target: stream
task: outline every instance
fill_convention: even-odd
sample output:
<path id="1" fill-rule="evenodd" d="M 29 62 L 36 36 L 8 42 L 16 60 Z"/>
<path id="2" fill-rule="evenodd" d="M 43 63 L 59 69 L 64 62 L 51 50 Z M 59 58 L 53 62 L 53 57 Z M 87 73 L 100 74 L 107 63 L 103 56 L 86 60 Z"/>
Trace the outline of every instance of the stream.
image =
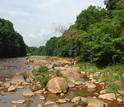
<path id="1" fill-rule="evenodd" d="M 97 87 L 96 89 L 90 89 L 78 87 L 74 88 L 70 88 L 68 92 L 62 96 L 61 96 L 57 94 L 53 94 L 49 92 L 46 94 L 38 94 L 30 98 L 30 101 L 27 102 L 23 104 L 13 104 L 9 102 L 20 99 L 28 99 L 24 97 L 23 98 L 22 94 L 26 88 L 29 88 L 26 86 L 25 85 L 24 89 L 19 89 L 15 92 L 7 92 L 7 90 L 3 90 L 5 94 L 6 95 L 2 96 L 0 94 L 0 107 L 13 107 L 15 105 L 19 106 L 17 107 L 22 107 L 27 104 L 28 106 L 25 107 L 37 107 L 38 104 L 40 104 L 44 106 L 45 102 L 49 101 L 56 101 L 58 99 L 67 98 L 71 99 L 77 96 L 87 97 L 89 96 L 93 97 L 94 95 L 97 99 L 98 97 L 99 96 L 94 93 L 98 93 L 102 90 L 102 86 L 97 84 L 96 83 Z M 34 66 L 32 65 L 25 65 L 25 61 L 26 57 L 19 57 L 17 58 L 8 58 L 0 59 L 0 81 L 6 81 L 6 78 L 10 78 L 16 75 L 14 74 L 20 72 L 25 72 L 25 70 L 32 72 L 31 71 L 33 70 Z M 117 101 L 112 101 L 103 100 L 106 104 L 107 102 L 108 107 L 124 107 L 124 103 L 117 103 Z M 60 107 L 73 107 L 73 104 L 69 102 L 66 103 L 57 105 Z M 42 59 L 46 58 L 46 56 L 31 56 L 31 59 Z M 42 95 L 46 97 L 46 99 L 44 100 L 40 100 L 38 97 Z M 48 105 L 44 107 L 51 107 L 51 105 Z M 86 76 L 84 78 L 85 80 L 88 79 Z M 0 92 L 2 91 L 1 89 Z"/>

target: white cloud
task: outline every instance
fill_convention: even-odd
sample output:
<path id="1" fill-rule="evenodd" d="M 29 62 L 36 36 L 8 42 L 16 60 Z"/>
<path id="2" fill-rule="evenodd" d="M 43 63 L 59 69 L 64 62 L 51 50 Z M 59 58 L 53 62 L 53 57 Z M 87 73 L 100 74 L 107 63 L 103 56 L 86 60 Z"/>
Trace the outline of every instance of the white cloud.
<path id="1" fill-rule="evenodd" d="M 14 16 L 29 16 L 30 14 L 30 13 L 22 11 L 11 11 L 7 12 L 9 15 Z"/>
<path id="2" fill-rule="evenodd" d="M 23 37 L 26 44 L 30 46 L 38 46 L 36 47 L 43 45 L 53 36 L 60 36 L 60 33 L 55 33 L 55 28 L 60 25 L 65 26 L 68 28 L 71 25 L 69 24 L 74 24 L 76 20 L 76 16 L 80 14 L 81 11 L 87 8 L 89 7 L 87 6 L 93 5 L 105 7 L 104 4 L 103 0 L 5 0 L 0 3 L 0 18 L 5 18 L 6 20 L 10 20 L 14 25 L 15 30 L 20 33 Z"/>

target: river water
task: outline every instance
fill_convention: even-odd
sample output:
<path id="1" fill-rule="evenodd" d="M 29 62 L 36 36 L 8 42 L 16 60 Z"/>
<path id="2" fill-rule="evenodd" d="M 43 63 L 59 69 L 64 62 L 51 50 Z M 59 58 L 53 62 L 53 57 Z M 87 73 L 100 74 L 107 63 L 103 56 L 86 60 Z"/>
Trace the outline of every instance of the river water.
<path id="1" fill-rule="evenodd" d="M 78 88 L 73 89 L 73 88 L 69 90 L 70 91 L 63 96 L 58 95 L 54 94 L 48 92 L 48 93 L 44 95 L 47 98 L 44 100 L 39 100 L 39 96 L 43 95 L 44 94 L 39 94 L 34 96 L 29 99 L 31 99 L 30 101 L 25 103 L 26 104 L 16 104 L 18 107 L 23 107 L 23 105 L 27 104 L 28 106 L 26 107 L 37 107 L 38 104 L 44 105 L 46 101 L 50 100 L 51 101 L 56 101 L 58 99 L 67 98 L 71 99 L 77 96 L 81 96 L 85 97 L 89 96 L 93 97 L 94 96 L 98 97 L 99 96 L 94 94 L 97 93 L 98 93 L 102 90 L 102 86 L 98 85 L 96 90 L 90 90 L 86 88 L 83 88 L 83 89 L 76 87 Z M 6 78 L 10 78 L 14 76 L 16 72 L 25 72 L 25 70 L 29 71 L 33 71 L 31 70 L 35 67 L 32 65 L 25 65 L 25 61 L 26 57 L 19 57 L 17 58 L 8 58 L 0 59 L 0 81 L 5 81 Z M 4 90 L 5 96 L 1 96 L 0 94 L 0 107 L 13 107 L 15 104 L 12 104 L 9 102 L 16 100 L 23 99 L 27 99 L 22 96 L 22 94 L 26 88 L 28 88 L 29 87 L 24 87 L 24 89 L 20 89 L 15 92 L 7 92 L 7 90 Z M 108 107 L 124 107 L 124 105 L 116 102 L 116 101 L 111 102 L 109 101 L 103 101 L 108 104 Z M 59 107 L 72 107 L 74 106 L 70 103 L 68 102 L 64 104 L 60 104 Z M 31 59 L 42 59 L 46 58 L 46 56 L 31 56 Z M 44 106 L 47 107 L 51 107 L 51 105 L 47 105 L 49 106 Z M 1 89 L 0 91 L 1 93 Z"/>

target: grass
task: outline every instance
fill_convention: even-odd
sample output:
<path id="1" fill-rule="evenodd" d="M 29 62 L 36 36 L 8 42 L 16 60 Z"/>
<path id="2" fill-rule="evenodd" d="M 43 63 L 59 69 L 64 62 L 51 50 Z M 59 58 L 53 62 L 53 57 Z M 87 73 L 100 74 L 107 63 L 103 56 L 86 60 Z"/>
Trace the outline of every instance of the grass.
<path id="1" fill-rule="evenodd" d="M 25 79 L 29 78 L 29 73 L 27 73 L 26 69 L 25 72 L 23 75 L 24 79 L 27 80 Z"/>
<path id="2" fill-rule="evenodd" d="M 75 65 L 80 67 L 80 70 L 78 71 L 83 72 L 87 72 L 91 73 L 100 72 L 104 74 L 102 78 L 103 78 L 103 81 L 100 82 L 105 82 L 108 86 L 108 90 L 105 92 L 109 93 L 114 92 L 112 93 L 117 93 L 118 90 L 123 90 L 124 92 L 124 75 L 123 77 L 124 73 L 124 65 L 120 64 L 113 64 L 113 65 L 111 64 L 107 65 L 109 64 L 100 63 L 102 64 L 98 63 L 84 62 L 80 63 L 75 63 L 77 64 Z M 121 84 L 115 84 L 114 81 L 121 81 Z M 98 80 L 98 77 L 96 76 L 93 77 L 95 78 L 93 79 Z"/>
<path id="3" fill-rule="evenodd" d="M 39 79 L 39 80 L 41 84 L 41 86 L 46 87 L 47 84 L 49 80 L 49 75 L 46 75 L 42 74 L 42 75 Z"/>
<path id="4" fill-rule="evenodd" d="M 43 60 L 51 61 L 58 60 L 57 58 L 52 58 L 48 57 Z"/>

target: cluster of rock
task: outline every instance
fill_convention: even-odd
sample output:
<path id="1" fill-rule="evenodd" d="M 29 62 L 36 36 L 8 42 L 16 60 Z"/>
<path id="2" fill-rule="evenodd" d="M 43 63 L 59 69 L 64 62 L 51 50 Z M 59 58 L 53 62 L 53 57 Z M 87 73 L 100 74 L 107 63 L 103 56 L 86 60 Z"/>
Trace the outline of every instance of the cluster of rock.
<path id="1" fill-rule="evenodd" d="M 106 99 L 110 101 L 116 100 L 115 94 L 113 93 L 105 94 L 105 93 L 107 89 L 105 88 L 107 88 L 104 82 L 99 82 L 102 80 L 101 78 L 103 74 L 102 74 L 99 72 L 94 73 L 89 73 L 81 72 L 81 74 L 76 71 L 79 70 L 79 67 L 71 67 L 67 65 L 66 65 L 63 67 L 53 67 L 53 65 L 48 65 L 49 71 L 54 70 L 60 70 L 61 73 L 69 79 L 67 80 L 71 82 L 67 82 L 64 78 L 59 77 L 55 77 L 50 80 L 47 84 L 47 90 L 46 88 L 42 88 L 36 91 L 33 92 L 30 88 L 27 88 L 22 94 L 22 96 L 27 97 L 31 97 L 37 94 L 41 94 L 41 93 L 45 94 L 49 92 L 56 94 L 60 93 L 60 96 L 62 96 L 69 91 L 68 90 L 68 89 L 78 87 L 82 89 L 87 87 L 89 89 L 96 89 L 96 84 L 100 84 L 103 86 L 103 90 L 100 91 L 100 93 L 95 93 L 98 95 L 98 99 L 94 96 L 95 97 L 90 97 L 84 98 L 80 96 L 74 97 L 73 99 L 69 98 L 59 99 L 55 102 L 51 101 L 48 101 L 43 105 L 56 104 L 51 107 L 58 107 L 57 103 L 62 103 L 71 102 L 77 104 L 80 102 L 86 103 L 88 107 L 92 106 L 93 107 L 104 107 L 104 102 L 101 100 L 99 99 Z M 26 82 L 23 76 L 21 76 L 19 75 L 23 73 L 21 73 L 17 75 L 19 76 L 14 76 L 11 80 L 3 83 L 4 82 L 0 82 L 0 89 L 6 88 L 8 91 L 8 92 L 12 91 L 16 91 L 19 89 L 23 89 L 24 87 L 24 85 L 28 85 L 28 84 L 32 85 L 32 83 L 30 83 Z M 26 99 L 19 99 L 21 100 L 11 101 L 11 103 L 18 104 L 22 104 L 30 100 L 31 99 L 24 100 Z M 83 75 L 87 75 L 88 76 L 90 80 L 89 81 L 85 81 L 83 78 Z M 121 97 L 120 99 L 119 93 L 118 96 L 117 100 L 118 102 L 122 102 L 124 101 Z M 39 98 L 40 100 L 44 100 L 46 99 L 45 96 L 40 96 Z M 95 76 L 99 77 L 98 81 L 92 78 Z M 6 94 L 2 91 L 1 90 L 1 95 L 5 95 Z M 40 86 L 39 82 L 37 82 L 37 86 L 41 87 Z M 42 105 L 40 104 L 38 104 L 38 107 L 42 107 Z M 17 105 L 13 106 L 16 107 L 16 106 Z"/>

